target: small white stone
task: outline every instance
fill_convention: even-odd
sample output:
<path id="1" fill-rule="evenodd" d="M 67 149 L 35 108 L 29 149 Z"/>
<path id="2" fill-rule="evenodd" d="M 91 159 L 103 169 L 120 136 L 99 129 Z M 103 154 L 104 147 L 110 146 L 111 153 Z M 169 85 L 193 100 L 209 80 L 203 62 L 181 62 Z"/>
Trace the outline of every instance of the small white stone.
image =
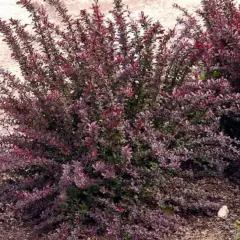
<path id="1" fill-rule="evenodd" d="M 218 213 L 218 217 L 223 219 L 227 219 L 229 214 L 229 210 L 227 206 L 225 205 L 224 205 L 219 209 Z"/>

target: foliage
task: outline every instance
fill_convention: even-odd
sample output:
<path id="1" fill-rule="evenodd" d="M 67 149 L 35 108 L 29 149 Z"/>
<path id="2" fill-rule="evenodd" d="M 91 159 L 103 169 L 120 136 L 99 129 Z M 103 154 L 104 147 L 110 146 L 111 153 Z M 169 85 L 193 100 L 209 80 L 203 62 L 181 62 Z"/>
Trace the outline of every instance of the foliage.
<path id="1" fill-rule="evenodd" d="M 54 7 L 63 20 L 59 26 L 50 21 L 45 9 L 27 0 L 17 2 L 31 12 L 33 34 L 19 20 L 11 19 L 9 23 L 0 19 L 0 30 L 12 52 L 12 56 L 20 65 L 23 81 L 3 68 L 0 72 L 1 80 L 0 106 L 6 115 L 1 124 L 11 126 L 15 129 L 6 136 L 1 136 L 1 169 L 13 171 L 20 177 L 14 189 L 18 189 L 13 196 L 17 200 L 16 208 L 21 209 L 26 221 L 30 222 L 46 233 L 60 226 L 58 230 L 62 239 L 83 238 L 87 236 L 106 236 L 116 239 L 164 239 L 173 229 L 174 217 L 164 215 L 163 206 L 163 198 L 160 190 L 163 183 L 161 171 L 180 174 L 183 169 L 194 175 L 196 171 L 221 175 L 226 164 L 225 159 L 230 157 L 233 161 L 239 158 L 240 152 L 236 146 L 237 140 L 223 134 L 219 129 L 219 120 L 222 115 L 237 111 L 239 107 L 240 95 L 234 91 L 229 81 L 222 77 L 217 79 L 206 77 L 206 81 L 196 81 L 193 70 L 200 62 L 206 60 L 209 38 L 203 38 L 206 42 L 196 43 L 199 36 L 197 21 L 192 18 L 185 22 L 186 26 L 178 33 L 177 28 L 165 31 L 159 22 L 154 22 L 141 12 L 138 20 L 133 20 L 120 0 L 115 0 L 110 20 L 101 12 L 97 1 L 92 6 L 92 14 L 82 9 L 78 18 L 73 18 L 59 0 L 45 0 Z M 190 160 L 195 167 L 185 167 Z M 215 48 L 211 47 L 210 56 Z M 190 24 L 196 31 L 191 31 Z"/>
<path id="2" fill-rule="evenodd" d="M 223 0 L 225 1 L 215 0 L 211 1 L 207 0 L 201 0 L 202 8 L 196 11 L 197 15 L 190 14 L 187 10 L 175 4 L 175 7 L 183 12 L 186 18 L 178 19 L 179 24 L 188 28 L 188 31 L 192 32 L 199 37 L 194 39 L 194 48 L 203 50 L 203 55 L 200 62 L 205 66 L 207 74 L 210 78 L 213 74 L 218 77 L 223 76 L 227 78 L 235 89 L 235 91 L 239 91 L 240 82 L 238 69 L 240 64 L 239 47 L 240 27 L 239 23 L 240 17 L 240 11 L 239 9 L 233 0 Z M 203 22 L 203 27 L 198 23 Z M 189 40 L 193 39 L 191 36 Z M 191 22 L 191 25 L 188 23 Z"/>

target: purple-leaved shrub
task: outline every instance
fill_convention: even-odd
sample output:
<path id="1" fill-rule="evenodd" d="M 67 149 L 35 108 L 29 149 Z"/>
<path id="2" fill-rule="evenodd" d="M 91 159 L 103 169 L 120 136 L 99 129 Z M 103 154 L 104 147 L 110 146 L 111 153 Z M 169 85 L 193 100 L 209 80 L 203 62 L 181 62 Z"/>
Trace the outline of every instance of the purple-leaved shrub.
<path id="1" fill-rule="evenodd" d="M 187 36 L 188 41 L 194 41 L 194 49 L 201 49 L 202 55 L 199 61 L 200 68 L 199 66 L 194 73 L 196 79 L 204 79 L 225 77 L 229 80 L 234 92 L 240 92 L 240 79 L 239 74 L 240 60 L 239 49 L 240 27 L 240 10 L 233 0 L 223 0 L 225 1 L 216 0 L 212 1 L 206 0 L 201 1 L 202 8 L 197 10 L 195 14 L 191 14 L 185 9 L 176 4 L 175 7 L 183 12 L 184 17 L 178 19 L 178 24 L 188 31 L 192 33 L 192 35 Z M 239 105 L 235 111 L 230 111 L 227 115 L 223 114 L 220 119 L 220 130 L 224 132 L 227 135 L 234 139 L 240 140 L 240 116 Z M 240 176 L 239 160 L 236 162 L 231 162 L 225 172 L 227 176 L 239 182 L 239 177 L 235 178 L 235 175 Z M 234 144 L 239 147 L 239 142 Z M 225 159 L 230 161 L 230 156 Z M 200 25 L 200 20 L 204 24 Z"/>
<path id="2" fill-rule="evenodd" d="M 239 7 L 237 7 L 233 0 L 223 0 L 225 1 L 215 0 L 211 1 L 207 0 L 201 0 L 201 4 L 202 8 L 197 10 L 195 15 L 190 13 L 185 9 L 176 4 L 173 6 L 183 12 L 185 18 L 179 18 L 178 23 L 183 26 L 196 37 L 188 36 L 188 40 L 194 40 L 194 48 L 202 50 L 203 54 L 200 60 L 205 67 L 207 77 L 217 77 L 224 76 L 230 81 L 235 91 L 239 91 L 240 82 L 239 73 L 240 56 L 239 55 L 240 21 L 240 12 Z M 201 25 L 199 20 L 203 21 L 203 26 Z"/>
<path id="3" fill-rule="evenodd" d="M 218 79 L 210 78 L 205 81 L 198 81 L 192 68 L 206 58 L 207 41 L 198 48 L 194 39 L 201 39 L 197 32 L 192 31 L 186 27 L 179 32 L 174 29 L 165 31 L 159 22 L 154 22 L 142 13 L 137 20 L 132 19 L 120 0 L 114 0 L 114 8 L 110 11 L 112 18 L 108 18 L 101 12 L 97 0 L 92 6 L 92 13 L 82 10 L 77 18 L 70 16 L 64 5 L 58 0 L 45 0 L 54 7 L 62 19 L 62 26 L 51 22 L 45 8 L 37 6 L 28 0 L 17 1 L 31 13 L 33 32 L 29 32 L 19 20 L 11 19 L 8 23 L 0 19 L 0 30 L 12 52 L 12 57 L 19 63 L 23 80 L 6 70 L 0 69 L 0 109 L 4 111 L 5 117 L 1 121 L 3 126 L 12 126 L 13 130 L 7 135 L 1 136 L 1 171 L 13 171 L 19 178 L 7 193 L 14 201 L 16 210 L 21 212 L 24 220 L 38 227 L 44 234 L 58 228 L 57 239 L 79 239 L 94 236 L 105 236 L 114 239 L 164 239 L 174 228 L 174 217 L 165 216 L 162 210 L 163 197 L 160 191 L 163 177 L 162 173 L 181 174 L 186 170 L 189 175 L 214 173 L 221 176 L 226 164 L 225 159 L 238 160 L 240 153 L 235 144 L 237 140 L 224 135 L 219 129 L 219 120 L 222 115 L 239 110 L 240 95 L 234 91 L 229 80 L 222 77 Z M 192 26 L 197 23 L 193 17 L 187 22 Z M 189 160 L 195 167 L 184 167 Z"/>

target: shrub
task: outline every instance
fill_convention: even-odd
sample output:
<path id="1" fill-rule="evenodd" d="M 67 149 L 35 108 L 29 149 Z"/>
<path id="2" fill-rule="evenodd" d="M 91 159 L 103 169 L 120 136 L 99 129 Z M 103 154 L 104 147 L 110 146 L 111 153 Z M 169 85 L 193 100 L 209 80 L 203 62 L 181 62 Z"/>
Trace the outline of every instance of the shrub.
<path id="1" fill-rule="evenodd" d="M 212 1 L 206 0 L 201 1 L 202 8 L 196 11 L 197 15 L 190 14 L 186 9 L 184 9 L 177 5 L 174 6 L 183 12 L 185 18 L 178 19 L 178 23 L 183 27 L 189 29 L 187 30 L 193 33 L 191 34 L 198 37 L 193 40 L 192 36 L 188 37 L 188 41 L 194 40 L 194 48 L 201 49 L 202 51 L 201 64 L 201 68 L 196 69 L 195 75 L 199 79 L 216 78 L 225 77 L 229 80 L 234 92 L 239 92 L 240 81 L 238 68 L 239 69 L 240 64 L 239 57 L 239 38 L 240 34 L 239 27 L 240 12 L 233 0 L 226 0 L 222 1 L 216 0 Z M 223 114 L 220 119 L 220 130 L 224 132 L 224 133 L 234 139 L 240 139 L 240 124 L 239 105 L 236 111 L 229 112 L 228 115 Z M 239 182 L 240 171 L 239 162 L 231 162 L 224 172 L 232 181 Z M 198 23 L 203 21 L 203 26 Z M 239 146 L 237 142 L 235 146 Z M 228 158 L 225 160 L 232 160 Z"/>
<path id="2" fill-rule="evenodd" d="M 227 77 L 236 91 L 239 91 L 240 82 L 238 69 L 239 69 L 240 60 L 239 53 L 239 48 L 240 24 L 239 26 L 240 13 L 239 9 L 236 5 L 233 0 L 226 0 L 222 1 L 218 0 L 202 0 L 201 3 L 202 8 L 196 11 L 197 15 L 190 14 L 188 11 L 175 4 L 175 8 L 181 10 L 186 18 L 179 19 L 179 24 L 183 26 L 187 24 L 188 30 L 198 37 L 194 39 L 194 48 L 203 50 L 203 55 L 201 60 L 205 67 L 207 77 L 213 76 L 218 77 L 222 76 Z M 199 22 L 203 22 L 203 27 Z M 190 37 L 190 41 L 194 38 Z M 191 22 L 191 25 L 186 23 Z"/>
<path id="3" fill-rule="evenodd" d="M 0 70 L 1 82 L 1 89 L 0 105 L 5 114 L 2 125 L 12 126 L 14 130 L 5 136 L 1 136 L 1 169 L 14 171 L 19 177 L 13 189 L 18 189 L 13 196 L 26 221 L 38 226 L 44 234 L 60 226 L 60 236 L 64 239 L 71 235 L 77 239 L 89 236 L 108 236 L 114 239 L 163 239 L 173 227 L 173 219 L 164 215 L 161 209 L 163 200 L 160 188 L 163 182 L 161 173 L 167 171 L 175 174 L 182 169 L 188 170 L 188 175 L 196 172 L 222 174 L 225 164 L 224 159 L 229 156 L 233 161 L 239 157 L 239 151 L 232 143 L 237 142 L 219 131 L 219 120 L 221 116 L 239 108 L 239 94 L 234 92 L 228 80 L 222 78 L 196 82 L 192 69 L 205 56 L 201 48 L 196 48 L 196 43 L 187 39 L 194 39 L 198 36 L 185 28 L 179 34 L 176 29 L 165 31 L 159 22 L 154 22 L 142 13 L 138 20 L 133 20 L 120 0 L 115 0 L 111 19 L 107 19 L 100 10 L 97 1 L 92 6 L 92 14 L 82 9 L 78 18 L 72 18 L 63 4 L 58 0 L 47 0 L 56 10 L 62 19 L 63 25 L 59 26 L 51 22 L 44 8 L 38 6 L 27 0 L 17 2 L 31 12 L 33 33 L 29 32 L 19 20 L 11 19 L 9 23 L 0 20 L 0 30 L 11 50 L 13 58 L 19 63 L 23 81 L 4 69 Z M 194 166 L 186 167 L 189 160 Z"/>

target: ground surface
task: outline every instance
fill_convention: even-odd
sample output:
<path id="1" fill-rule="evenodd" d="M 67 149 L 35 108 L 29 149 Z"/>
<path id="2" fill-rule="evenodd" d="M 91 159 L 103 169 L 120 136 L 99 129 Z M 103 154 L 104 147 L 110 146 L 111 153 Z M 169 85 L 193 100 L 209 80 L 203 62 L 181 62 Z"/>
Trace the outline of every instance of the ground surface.
<path id="1" fill-rule="evenodd" d="M 225 179 L 207 178 L 188 183 L 188 188 L 190 186 L 197 191 L 203 192 L 207 193 L 206 197 L 209 201 L 218 206 L 226 205 L 229 207 L 230 213 L 227 220 L 222 220 L 217 217 L 217 211 L 213 212 L 210 216 L 196 215 L 190 215 L 181 216 L 180 218 L 183 223 L 181 227 L 177 231 L 177 232 L 169 237 L 169 240 L 235 240 L 236 233 L 235 222 L 236 220 L 240 219 L 240 192 L 239 185 L 232 183 Z M 42 240 L 42 238 L 37 237 L 32 230 L 22 227 L 18 220 L 11 216 L 11 212 L 2 212 L 0 214 L 0 240 L 34 240 Z"/>

